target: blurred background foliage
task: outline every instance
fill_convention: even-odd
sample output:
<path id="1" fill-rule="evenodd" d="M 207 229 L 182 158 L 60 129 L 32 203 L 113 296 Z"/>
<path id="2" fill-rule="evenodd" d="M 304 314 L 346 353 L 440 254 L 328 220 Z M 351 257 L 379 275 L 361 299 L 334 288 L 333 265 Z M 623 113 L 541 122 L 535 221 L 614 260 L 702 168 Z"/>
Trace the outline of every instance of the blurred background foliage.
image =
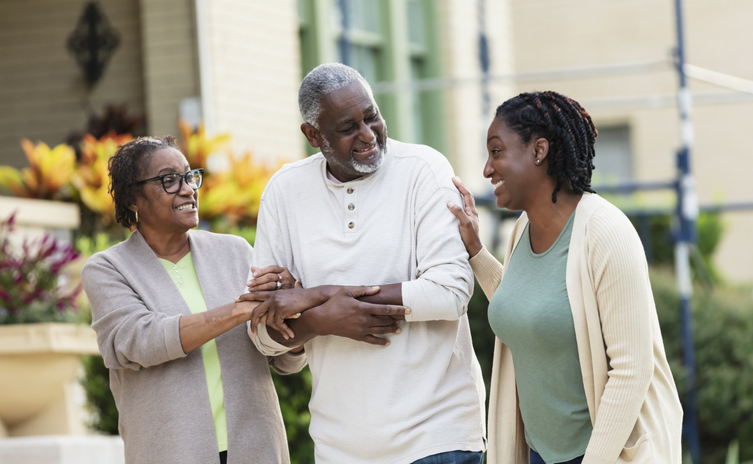
<path id="1" fill-rule="evenodd" d="M 15 228 L 15 212 L 7 220 L 0 220 L 0 324 L 19 324 L 45 322 L 76 322 L 77 298 L 81 289 L 80 285 L 73 285 L 64 278 L 60 278 L 64 267 L 78 258 L 79 254 L 72 245 L 62 243 L 48 235 L 35 239 L 24 238 L 20 243 L 10 237 Z"/>
<path id="2" fill-rule="evenodd" d="M 730 443 L 735 439 L 739 444 L 739 462 L 753 461 L 753 336 L 753 300 L 750 288 L 740 288 L 717 286 L 710 292 L 700 285 L 696 285 L 692 303 L 695 344 L 698 422 L 701 442 L 701 463 L 706 464 L 723 463 Z M 681 400 L 685 401 L 687 376 L 684 368 L 679 310 L 679 298 L 674 277 L 669 268 L 657 267 L 651 270 L 651 280 L 666 351 Z"/>
<path id="3" fill-rule="evenodd" d="M 135 138 L 129 133 L 120 133 L 124 129 L 138 127 L 140 118 L 129 115 L 123 107 L 109 107 L 102 116 L 91 118 L 88 125 L 95 133 L 74 133 L 68 137 L 68 143 L 51 148 L 43 142 L 34 143 L 25 139 L 20 142 L 29 162 L 29 167 L 20 169 L 9 166 L 0 166 L 0 193 L 27 198 L 77 202 L 81 208 L 82 222 L 77 235 L 92 237 L 103 231 L 120 240 L 123 236 L 123 229 L 114 222 L 114 206 L 109 191 L 108 163 L 119 147 Z M 231 136 L 226 134 L 208 137 L 201 125 L 195 128 L 181 120 L 179 146 L 193 168 L 204 168 L 204 182 L 201 192 L 200 216 L 203 228 L 217 232 L 226 233 L 231 229 L 255 226 L 262 192 L 272 174 L 280 168 L 283 163 L 271 164 L 259 162 L 249 151 L 237 156 L 230 148 Z"/>

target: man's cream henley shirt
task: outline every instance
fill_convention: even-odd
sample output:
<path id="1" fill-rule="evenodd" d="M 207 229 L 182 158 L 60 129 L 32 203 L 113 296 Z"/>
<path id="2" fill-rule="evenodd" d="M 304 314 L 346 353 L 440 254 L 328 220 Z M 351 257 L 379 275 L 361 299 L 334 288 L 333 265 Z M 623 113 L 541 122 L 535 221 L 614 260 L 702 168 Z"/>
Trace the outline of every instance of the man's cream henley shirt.
<path id="1" fill-rule="evenodd" d="M 347 183 L 337 183 L 327 178 L 326 161 L 321 153 L 283 167 L 268 183 L 261 202 L 254 257 L 255 266 L 279 265 L 287 267 L 307 288 L 326 284 L 347 285 L 376 285 L 402 283 L 403 303 L 412 310 L 400 333 L 387 336 L 392 343 L 386 348 L 335 336 L 317 337 L 304 344 L 313 379 L 310 433 L 315 442 L 317 463 L 409 463 L 427 456 L 453 450 L 482 451 L 485 447 L 484 404 L 485 393 L 481 372 L 473 350 L 466 310 L 473 286 L 473 276 L 454 216 L 445 205 L 462 201 L 452 182 L 452 167 L 442 155 L 429 147 L 388 140 L 384 163 L 375 173 Z M 272 340 L 262 326 L 255 343 L 264 355 L 276 355 L 288 349 Z"/>

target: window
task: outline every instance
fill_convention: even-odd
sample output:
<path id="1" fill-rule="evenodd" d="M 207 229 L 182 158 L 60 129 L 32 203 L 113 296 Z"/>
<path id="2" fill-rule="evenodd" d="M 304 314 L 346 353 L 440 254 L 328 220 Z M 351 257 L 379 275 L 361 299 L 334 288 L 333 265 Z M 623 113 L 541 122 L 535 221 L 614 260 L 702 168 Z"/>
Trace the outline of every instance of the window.
<path id="1" fill-rule="evenodd" d="M 381 61 L 384 42 L 381 26 L 382 22 L 379 2 L 371 0 L 333 0 L 334 21 L 333 28 L 337 42 L 337 61 L 348 64 L 358 70 L 370 84 L 383 80 Z M 347 33 L 344 32 L 347 27 Z"/>
<path id="2" fill-rule="evenodd" d="M 629 126 L 618 126 L 599 128 L 595 144 L 596 155 L 594 159 L 595 170 L 593 174 L 592 185 L 596 186 L 606 184 L 612 185 L 631 181 L 633 177 L 632 160 L 630 142 L 630 133 Z"/>
<path id="3" fill-rule="evenodd" d="M 411 80 L 418 80 L 424 78 L 427 74 L 424 68 L 426 49 L 425 43 L 426 39 L 424 28 L 424 21 L 422 7 L 419 0 L 408 0 L 407 5 L 408 33 L 410 53 L 410 74 Z M 424 118 L 423 109 L 425 105 L 423 92 L 411 92 L 412 114 L 413 118 L 411 140 L 416 143 L 424 143 L 424 128 L 422 123 Z"/>
<path id="4" fill-rule="evenodd" d="M 405 84 L 413 80 L 437 77 L 441 74 L 436 26 L 435 0 L 298 0 L 302 70 L 303 76 L 320 63 L 338 61 L 354 67 L 375 87 L 375 98 L 388 124 L 390 135 L 402 141 L 428 144 L 442 151 L 444 134 L 441 91 L 411 91 Z M 376 85 L 381 82 L 395 82 L 401 84 L 381 92 Z"/>

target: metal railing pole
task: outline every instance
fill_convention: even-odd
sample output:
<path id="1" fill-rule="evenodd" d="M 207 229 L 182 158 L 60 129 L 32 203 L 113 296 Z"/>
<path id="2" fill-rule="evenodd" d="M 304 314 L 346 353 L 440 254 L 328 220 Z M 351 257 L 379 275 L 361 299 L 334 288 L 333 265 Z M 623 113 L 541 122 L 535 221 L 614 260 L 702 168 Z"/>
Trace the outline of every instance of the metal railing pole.
<path id="1" fill-rule="evenodd" d="M 682 0 L 675 0 L 676 26 L 677 37 L 676 64 L 679 79 L 678 106 L 681 121 L 682 147 L 677 154 L 677 223 L 675 251 L 675 263 L 677 279 L 680 295 L 680 308 L 682 327 L 684 362 L 686 371 L 687 391 L 685 406 L 683 431 L 688 445 L 693 463 L 698 464 L 700 457 L 700 448 L 697 423 L 696 402 L 696 372 L 692 323 L 692 310 L 691 306 L 692 290 L 689 256 L 690 248 L 696 239 L 696 221 L 698 214 L 698 202 L 695 190 L 695 182 L 691 172 L 691 152 L 693 141 L 693 127 L 691 117 L 691 93 L 687 86 L 687 80 L 684 69 L 685 61 L 682 8 Z"/>

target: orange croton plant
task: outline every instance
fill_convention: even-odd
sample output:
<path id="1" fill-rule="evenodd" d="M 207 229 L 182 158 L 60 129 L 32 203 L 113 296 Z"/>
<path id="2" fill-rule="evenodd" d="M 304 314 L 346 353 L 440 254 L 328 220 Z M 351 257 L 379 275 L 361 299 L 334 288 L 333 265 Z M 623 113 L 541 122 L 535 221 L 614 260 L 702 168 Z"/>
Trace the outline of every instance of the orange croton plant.
<path id="1" fill-rule="evenodd" d="M 51 150 L 45 143 L 34 144 L 24 138 L 21 143 L 31 166 L 20 170 L 7 166 L 0 166 L 0 190 L 8 191 L 18 197 L 59 200 L 72 200 L 77 190 L 82 203 L 101 217 L 105 225 L 114 224 L 114 205 L 109 191 L 108 163 L 119 147 L 134 139 L 131 135 L 117 135 L 110 133 L 98 139 L 88 134 L 83 137 L 81 148 L 81 159 L 77 162 L 73 148 L 62 143 Z M 237 158 L 228 149 L 230 134 L 207 136 L 202 125 L 195 130 L 186 122 L 180 121 L 181 150 L 186 156 L 192 168 L 205 168 L 205 178 L 201 193 L 200 215 L 203 220 L 213 220 L 224 216 L 233 223 L 254 224 L 258 213 L 261 195 L 270 177 L 281 165 L 269 166 L 254 159 L 250 153 Z"/>
<path id="2" fill-rule="evenodd" d="M 76 161 L 74 149 L 66 144 L 61 144 L 51 149 L 47 144 L 41 142 L 36 145 L 27 139 L 22 139 L 21 145 L 31 166 L 19 170 L 9 166 L 0 166 L 0 188 L 10 191 L 16 197 L 57 200 L 64 199 L 68 194 L 63 190 L 69 185 L 75 169 Z"/>
<path id="3" fill-rule="evenodd" d="M 208 156 L 226 149 L 231 138 L 230 134 L 225 133 L 212 137 L 207 137 L 203 124 L 200 124 L 196 130 L 187 122 L 181 119 L 179 124 L 181 135 L 180 148 L 192 168 L 206 168 Z"/>
<path id="4" fill-rule="evenodd" d="M 247 152 L 241 157 L 236 157 L 231 153 L 227 152 L 217 156 L 226 156 L 229 168 L 206 177 L 200 196 L 200 206 L 199 210 L 201 218 L 208 220 L 224 215 L 238 221 L 251 219 L 255 221 L 259 211 L 261 195 L 268 181 L 272 175 L 280 166 L 271 168 L 254 160 L 251 153 Z"/>
<path id="5" fill-rule="evenodd" d="M 80 193 L 81 201 L 91 210 L 101 215 L 105 223 L 111 223 L 114 219 L 115 209 L 113 201 L 108 191 L 109 186 L 108 167 L 109 160 L 115 153 L 120 146 L 132 140 L 132 136 L 128 134 L 120 135 L 110 133 L 98 139 L 88 134 L 84 136 L 82 141 L 81 160 L 72 178 L 72 183 Z"/>

